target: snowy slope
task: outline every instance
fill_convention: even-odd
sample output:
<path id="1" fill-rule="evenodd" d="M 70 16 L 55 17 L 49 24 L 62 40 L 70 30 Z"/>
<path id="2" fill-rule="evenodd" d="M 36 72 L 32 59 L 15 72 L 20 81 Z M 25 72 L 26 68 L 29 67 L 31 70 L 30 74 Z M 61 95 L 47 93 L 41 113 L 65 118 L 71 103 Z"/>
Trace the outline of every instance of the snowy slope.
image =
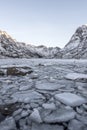
<path id="1" fill-rule="evenodd" d="M 76 31 L 70 40 L 68 44 L 66 44 L 63 50 L 63 58 L 77 58 L 75 59 L 83 58 L 87 58 L 87 25 L 83 25 L 80 27 L 78 27 Z"/>
<path id="2" fill-rule="evenodd" d="M 47 47 L 42 45 L 40 46 L 36 46 L 28 44 L 28 45 L 24 43 L 18 42 L 15 40 L 5 32 L 4 31 L 0 31 L 0 58 L 12 57 L 13 58 L 57 58 L 72 59 L 72 58 L 77 59 L 87 59 L 87 25 L 83 25 L 80 27 L 78 27 L 76 31 L 73 35 L 68 43 L 68 45 L 67 43 L 63 49 L 61 49 L 58 47 Z"/>
<path id="3" fill-rule="evenodd" d="M 6 57 L 22 58 L 52 58 L 56 57 L 57 58 L 61 58 L 61 54 L 60 49 L 59 47 L 54 47 L 56 48 L 50 47 L 48 48 L 44 46 L 37 46 L 27 45 L 24 43 L 22 43 L 18 42 L 10 37 L 6 32 L 2 31 L 0 31 L 0 56 L 1 58 Z"/>

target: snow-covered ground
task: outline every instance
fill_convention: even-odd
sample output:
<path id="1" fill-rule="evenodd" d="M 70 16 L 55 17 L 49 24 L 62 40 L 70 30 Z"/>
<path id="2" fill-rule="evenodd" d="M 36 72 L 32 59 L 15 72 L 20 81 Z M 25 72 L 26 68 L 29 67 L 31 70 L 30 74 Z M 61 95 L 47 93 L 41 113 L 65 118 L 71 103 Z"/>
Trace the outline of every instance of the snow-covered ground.
<path id="1" fill-rule="evenodd" d="M 87 60 L 71 60 L 65 59 L 67 60 L 55 59 L 0 59 L 0 130 L 66 130 L 87 130 Z"/>

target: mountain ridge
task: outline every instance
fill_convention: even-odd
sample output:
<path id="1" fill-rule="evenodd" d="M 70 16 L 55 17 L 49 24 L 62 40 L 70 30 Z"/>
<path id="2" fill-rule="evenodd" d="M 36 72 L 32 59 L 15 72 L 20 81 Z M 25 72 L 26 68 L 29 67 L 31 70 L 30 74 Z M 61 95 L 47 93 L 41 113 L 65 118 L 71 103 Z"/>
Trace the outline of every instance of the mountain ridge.
<path id="1" fill-rule="evenodd" d="M 15 41 L 17 40 L 11 39 L 13 38 L 4 31 L 1 31 L 0 29 L 0 58 L 6 57 L 21 58 L 54 58 L 55 55 L 56 57 L 56 52 L 57 54 L 59 50 L 60 52 L 60 48 L 58 47 L 53 47 L 55 48 L 50 47 L 42 46 L 44 45 L 38 46 L 30 45 L 29 43 L 28 45 L 25 43 Z M 59 54 L 58 57 L 62 57 L 60 55 L 62 54 Z"/>
<path id="2" fill-rule="evenodd" d="M 47 47 L 43 45 L 38 46 L 30 45 L 32 44 L 27 44 L 22 42 L 18 42 L 12 38 L 9 34 L 4 31 L 1 31 L 0 29 L 0 58 L 9 58 L 7 57 L 16 58 L 57 58 L 62 59 L 60 58 L 67 59 L 73 59 L 71 58 L 78 59 L 86 59 L 87 57 L 87 25 L 83 25 L 79 27 L 78 27 L 75 32 L 72 36 L 68 43 L 67 43 L 63 49 L 62 49 L 58 47 Z"/>

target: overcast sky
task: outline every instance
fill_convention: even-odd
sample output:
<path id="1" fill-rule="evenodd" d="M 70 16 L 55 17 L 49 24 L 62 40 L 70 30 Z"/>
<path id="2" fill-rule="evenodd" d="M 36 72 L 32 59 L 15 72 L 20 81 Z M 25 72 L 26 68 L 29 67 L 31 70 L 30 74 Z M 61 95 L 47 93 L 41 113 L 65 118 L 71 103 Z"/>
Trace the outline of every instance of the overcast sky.
<path id="1" fill-rule="evenodd" d="M 75 31 L 77 27 L 87 23 L 87 0 L 0 0 L 0 29 L 5 31 L 11 35 L 12 37 L 18 41 L 23 42 L 29 43 L 35 45 L 39 45 L 54 46 L 58 46 L 62 48 L 68 42 Z"/>

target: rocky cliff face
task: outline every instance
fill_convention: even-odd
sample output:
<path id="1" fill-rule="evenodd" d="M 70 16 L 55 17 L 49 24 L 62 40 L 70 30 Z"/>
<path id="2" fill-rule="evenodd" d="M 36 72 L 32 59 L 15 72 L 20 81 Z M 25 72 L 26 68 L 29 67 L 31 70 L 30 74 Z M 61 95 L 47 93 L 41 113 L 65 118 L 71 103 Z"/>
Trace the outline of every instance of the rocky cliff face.
<path id="1" fill-rule="evenodd" d="M 55 58 L 53 57 L 57 58 L 61 58 L 61 55 L 60 48 L 58 47 L 53 48 L 51 47 L 48 48 L 44 46 L 36 46 L 38 47 L 30 45 L 25 45 L 27 44 L 18 42 L 10 37 L 6 32 L 2 31 L 0 31 L 0 58 L 8 57 L 17 58 Z"/>
<path id="2" fill-rule="evenodd" d="M 81 27 L 77 28 L 76 32 L 74 34 L 70 40 L 68 44 L 66 44 L 63 50 L 63 58 L 68 58 L 72 59 L 70 58 L 81 59 L 79 58 L 85 59 L 83 58 L 87 59 L 87 25 L 82 25 Z"/>

